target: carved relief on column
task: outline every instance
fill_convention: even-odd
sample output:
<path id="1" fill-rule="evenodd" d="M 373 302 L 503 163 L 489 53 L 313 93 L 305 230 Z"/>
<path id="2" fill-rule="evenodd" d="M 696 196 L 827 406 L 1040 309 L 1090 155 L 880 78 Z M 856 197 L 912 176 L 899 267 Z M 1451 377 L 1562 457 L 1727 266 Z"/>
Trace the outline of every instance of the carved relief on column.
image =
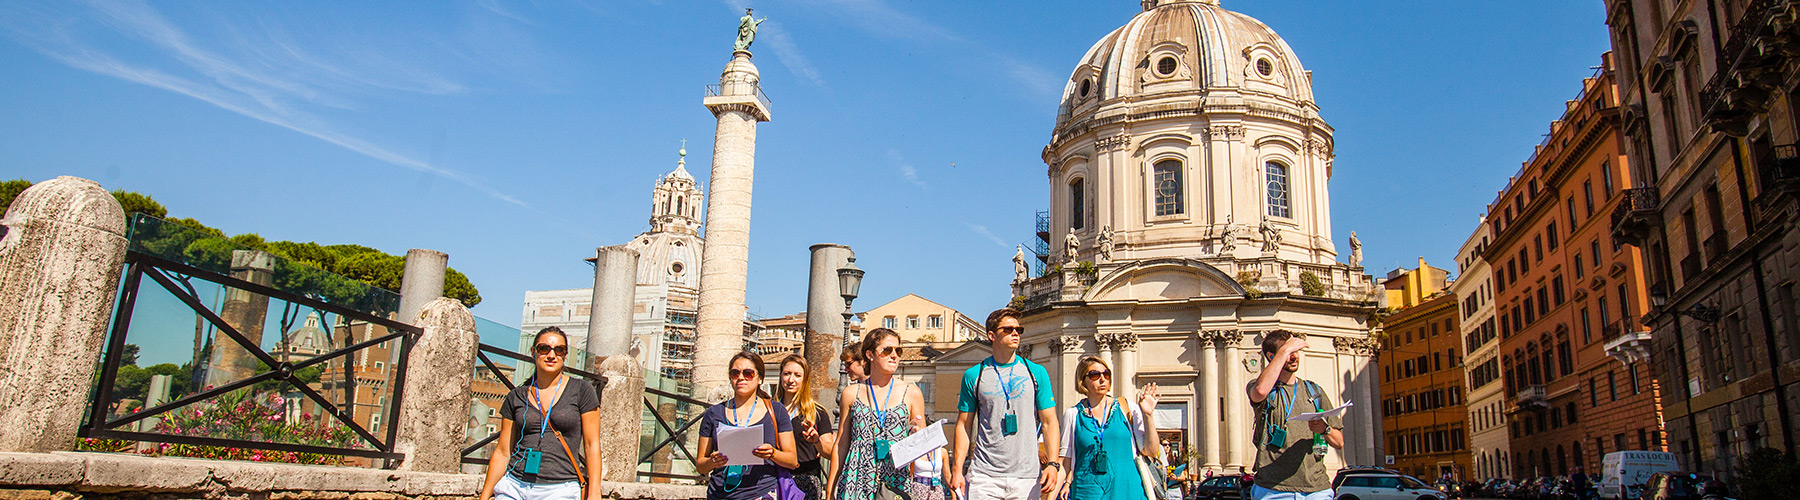
<path id="1" fill-rule="evenodd" d="M 1132 332 L 1118 332 L 1110 335 L 1114 349 L 1120 351 L 1136 351 L 1139 340 L 1138 335 Z"/>
<path id="2" fill-rule="evenodd" d="M 1371 337 L 1335 337 L 1333 340 L 1334 346 L 1338 351 L 1359 356 L 1366 356 L 1371 357 L 1375 355 L 1379 348 L 1379 341 Z"/>
<path id="3" fill-rule="evenodd" d="M 1245 137 L 1246 127 L 1239 125 L 1216 125 L 1211 127 L 1207 131 L 1208 138 L 1226 140 L 1241 140 Z"/>
<path id="4" fill-rule="evenodd" d="M 1218 329 L 1216 330 L 1203 330 L 1199 335 L 1203 345 L 1208 344 L 1221 347 L 1229 345 L 1235 345 L 1241 342 L 1244 333 L 1236 329 Z"/>

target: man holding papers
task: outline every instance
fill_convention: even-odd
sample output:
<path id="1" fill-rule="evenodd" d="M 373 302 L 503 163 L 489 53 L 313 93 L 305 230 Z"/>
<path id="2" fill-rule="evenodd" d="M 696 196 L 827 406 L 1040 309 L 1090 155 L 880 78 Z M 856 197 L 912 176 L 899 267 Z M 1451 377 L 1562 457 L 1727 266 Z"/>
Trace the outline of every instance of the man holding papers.
<path id="1" fill-rule="evenodd" d="M 1246 388 L 1255 413 L 1254 441 L 1256 448 L 1256 471 L 1251 493 L 1254 500 L 1330 500 L 1333 496 L 1329 476 L 1322 462 L 1327 447 L 1343 448 L 1342 422 L 1340 416 L 1327 414 L 1321 418 L 1302 419 L 1296 418 L 1307 412 L 1325 412 L 1334 408 L 1324 391 L 1317 384 L 1297 377 L 1303 351 L 1308 346 L 1305 341 L 1286 329 L 1266 333 L 1261 347 L 1265 362 L 1257 379 Z"/>

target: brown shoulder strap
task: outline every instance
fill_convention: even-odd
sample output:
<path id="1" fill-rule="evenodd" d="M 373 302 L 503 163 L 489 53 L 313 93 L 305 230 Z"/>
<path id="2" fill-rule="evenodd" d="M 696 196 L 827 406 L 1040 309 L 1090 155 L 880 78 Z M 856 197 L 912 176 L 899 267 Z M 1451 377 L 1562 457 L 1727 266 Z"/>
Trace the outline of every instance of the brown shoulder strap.
<path id="1" fill-rule="evenodd" d="M 551 425 L 551 430 L 557 437 L 576 472 L 577 478 L 584 491 L 587 485 L 586 481 L 587 479 L 580 465 L 580 459 L 573 454 L 571 449 L 562 434 Z"/>

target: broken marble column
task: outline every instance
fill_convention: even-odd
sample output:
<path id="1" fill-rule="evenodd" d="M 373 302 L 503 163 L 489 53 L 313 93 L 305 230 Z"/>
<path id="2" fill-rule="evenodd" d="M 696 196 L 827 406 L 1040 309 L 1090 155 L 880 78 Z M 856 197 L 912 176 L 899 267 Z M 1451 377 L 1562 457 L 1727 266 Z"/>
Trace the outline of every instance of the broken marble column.
<path id="1" fill-rule="evenodd" d="M 637 462 L 639 455 L 640 436 L 643 425 L 645 385 L 644 372 L 638 361 L 639 351 L 632 349 L 627 352 L 608 356 L 602 359 L 596 371 L 607 381 L 602 388 L 600 410 L 601 428 L 608 430 L 600 435 L 600 448 L 604 465 L 602 472 L 602 481 L 631 482 L 636 480 Z"/>
<path id="2" fill-rule="evenodd" d="M 0 221 L 0 402 L 0 452 L 45 452 L 73 450 L 109 325 L 127 247 L 125 215 L 118 202 L 96 182 L 74 177 L 59 177 L 33 186 L 20 193 Z M 56 362 L 48 362 L 46 356 L 55 353 Z"/>
<path id="3" fill-rule="evenodd" d="M 458 300 L 440 297 L 424 306 L 417 317 L 407 319 L 424 330 L 409 352 L 399 416 L 395 419 L 396 431 L 395 451 L 406 456 L 400 463 L 399 470 L 445 473 L 456 473 L 460 470 L 461 451 L 465 444 L 476 353 L 479 343 L 473 315 Z"/>
<path id="4" fill-rule="evenodd" d="M 855 255 L 848 246 L 833 244 L 817 244 L 810 247 L 811 255 L 807 301 L 804 352 L 809 372 L 813 374 L 812 379 L 817 400 L 829 404 L 838 401 L 838 374 L 841 369 L 840 354 L 846 332 L 844 315 L 846 304 L 842 295 L 838 270 L 846 266 Z"/>
<path id="5" fill-rule="evenodd" d="M 598 366 L 594 360 L 610 356 L 626 354 L 632 343 L 633 314 L 638 270 L 639 252 L 623 245 L 598 248 L 594 264 L 595 270 L 587 337 L 585 345 L 590 359 L 582 360 L 584 367 Z"/>
<path id="6" fill-rule="evenodd" d="M 264 363 L 241 344 L 221 330 L 212 340 L 212 355 L 206 368 L 206 386 L 221 386 L 253 376 L 265 367 Z M 218 314 L 221 319 L 249 341 L 250 345 L 261 346 L 270 298 L 265 295 L 233 287 L 226 287 L 224 304 Z M 231 257 L 230 277 L 265 286 L 272 286 L 275 257 L 271 254 L 257 250 L 234 250 Z"/>

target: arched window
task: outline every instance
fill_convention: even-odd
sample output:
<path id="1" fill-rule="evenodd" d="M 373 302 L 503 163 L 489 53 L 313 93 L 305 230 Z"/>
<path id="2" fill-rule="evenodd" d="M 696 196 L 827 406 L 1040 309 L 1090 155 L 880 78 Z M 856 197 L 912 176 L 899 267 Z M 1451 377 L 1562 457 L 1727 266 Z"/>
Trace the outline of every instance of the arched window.
<path id="1" fill-rule="evenodd" d="M 683 197 L 675 196 L 675 209 L 674 214 L 685 214 L 684 199 Z"/>
<path id="2" fill-rule="evenodd" d="M 1076 178 L 1069 184 L 1070 194 L 1070 206 L 1071 228 L 1076 230 L 1083 229 L 1085 225 L 1085 180 L 1081 178 Z"/>
<path id="3" fill-rule="evenodd" d="M 1170 159 L 1157 162 L 1154 166 L 1153 187 L 1155 198 L 1155 215 L 1160 216 L 1184 214 L 1184 207 L 1181 196 L 1183 192 L 1182 163 L 1178 160 Z"/>
<path id="4" fill-rule="evenodd" d="M 1268 215 L 1286 218 L 1291 217 L 1289 180 L 1287 166 L 1274 162 L 1268 162 L 1265 166 L 1268 204 Z"/>

